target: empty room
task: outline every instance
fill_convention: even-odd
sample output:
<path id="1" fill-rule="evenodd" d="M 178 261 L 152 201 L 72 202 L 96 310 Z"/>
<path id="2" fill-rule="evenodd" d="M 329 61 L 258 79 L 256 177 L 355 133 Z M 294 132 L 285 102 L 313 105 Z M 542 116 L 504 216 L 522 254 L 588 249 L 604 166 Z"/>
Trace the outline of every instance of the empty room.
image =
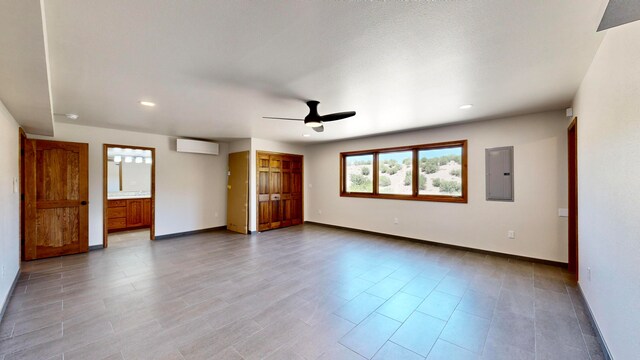
<path id="1" fill-rule="evenodd" d="M 640 2 L 632 0 L 434 0 L 430 1 L 236 0 L 0 0 L 0 360 L 146 359 L 393 360 L 481 359 L 486 360 L 640 359 L 640 190 L 635 182 L 640 175 Z"/>

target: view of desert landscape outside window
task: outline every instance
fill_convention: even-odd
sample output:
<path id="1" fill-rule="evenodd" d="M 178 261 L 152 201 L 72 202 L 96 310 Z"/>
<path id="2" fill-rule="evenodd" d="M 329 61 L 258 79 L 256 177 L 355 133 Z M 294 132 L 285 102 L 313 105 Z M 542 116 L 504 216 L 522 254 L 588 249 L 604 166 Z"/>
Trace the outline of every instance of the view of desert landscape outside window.
<path id="1" fill-rule="evenodd" d="M 350 156 L 346 157 L 347 192 L 373 193 L 373 154 L 365 155 Z"/>
<path id="2" fill-rule="evenodd" d="M 462 196 L 462 147 L 454 147 L 452 148 L 418 150 L 418 157 L 418 182 L 418 195 L 435 195 Z M 385 194 L 412 195 L 413 151 L 396 152 L 382 153 L 378 154 L 378 193 Z M 373 193 L 373 154 L 346 156 L 346 192 Z"/>

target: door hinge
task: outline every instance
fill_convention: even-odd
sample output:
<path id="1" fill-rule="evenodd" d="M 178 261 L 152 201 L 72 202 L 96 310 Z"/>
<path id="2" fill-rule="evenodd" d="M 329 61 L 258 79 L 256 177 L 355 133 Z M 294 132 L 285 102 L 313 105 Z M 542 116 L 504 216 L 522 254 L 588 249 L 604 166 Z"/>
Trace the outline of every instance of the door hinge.
<path id="1" fill-rule="evenodd" d="M 24 149 L 20 149 L 20 155 L 23 156 L 25 155 L 25 150 Z"/>
<path id="2" fill-rule="evenodd" d="M 21 201 L 24 201 L 25 199 L 25 194 L 21 194 Z"/>

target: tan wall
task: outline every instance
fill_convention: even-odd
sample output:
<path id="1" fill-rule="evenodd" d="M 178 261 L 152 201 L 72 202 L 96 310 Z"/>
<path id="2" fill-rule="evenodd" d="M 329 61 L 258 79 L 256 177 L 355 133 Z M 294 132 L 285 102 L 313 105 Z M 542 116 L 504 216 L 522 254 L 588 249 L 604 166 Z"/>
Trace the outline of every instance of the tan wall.
<path id="1" fill-rule="evenodd" d="M 307 193 L 307 220 L 439 242 L 561 262 L 567 262 L 567 219 L 558 217 L 558 209 L 567 207 L 566 120 L 563 111 L 542 113 L 505 119 L 486 121 L 317 145 L 309 147 L 306 171 Z M 348 198 L 339 196 L 339 152 L 468 139 L 468 204 L 443 203 L 399 200 Z M 485 200 L 485 147 L 515 146 L 515 202 L 489 202 Z M 515 230 L 516 239 L 507 239 L 508 230 Z M 394 218 L 398 218 L 400 224 L 394 224 Z"/>
<path id="2" fill-rule="evenodd" d="M 617 359 L 636 359 L 640 353 L 640 314 L 637 310 L 640 302 L 640 189 L 637 184 L 640 173 L 640 21 L 608 30 L 604 40 L 580 87 L 574 102 L 574 110 L 578 120 L 579 255 L 580 284 L 613 357 Z M 591 267 L 591 279 L 587 274 Z"/>

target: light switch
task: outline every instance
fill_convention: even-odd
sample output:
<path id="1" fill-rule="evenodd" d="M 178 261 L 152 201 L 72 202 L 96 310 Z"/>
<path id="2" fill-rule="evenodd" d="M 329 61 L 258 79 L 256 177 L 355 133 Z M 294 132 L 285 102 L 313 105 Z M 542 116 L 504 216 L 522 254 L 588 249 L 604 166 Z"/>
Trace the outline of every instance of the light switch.
<path id="1" fill-rule="evenodd" d="M 569 216 L 567 208 L 559 208 L 558 211 L 558 216 L 561 217 L 567 217 Z"/>

